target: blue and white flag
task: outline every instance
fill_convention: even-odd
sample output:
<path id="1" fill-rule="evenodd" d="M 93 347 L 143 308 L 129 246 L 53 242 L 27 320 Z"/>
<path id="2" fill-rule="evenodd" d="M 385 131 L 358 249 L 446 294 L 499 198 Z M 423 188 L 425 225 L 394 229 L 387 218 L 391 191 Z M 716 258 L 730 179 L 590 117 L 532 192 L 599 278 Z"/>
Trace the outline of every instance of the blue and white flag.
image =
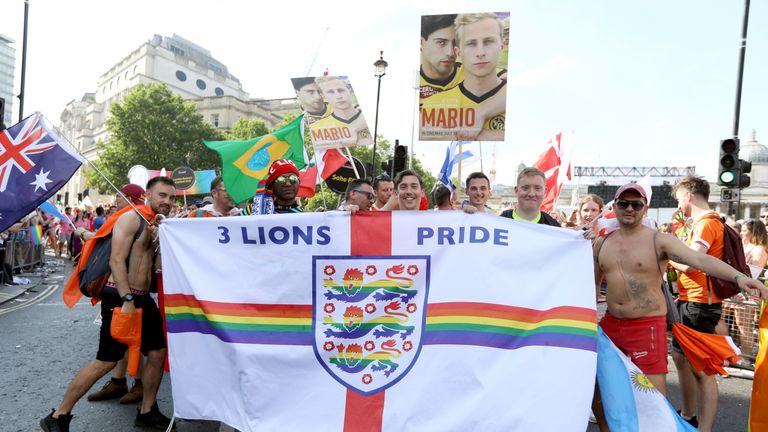
<path id="1" fill-rule="evenodd" d="M 62 214 L 60 210 L 49 201 L 45 201 L 37 207 L 43 211 L 59 219 L 63 222 L 70 223 L 68 224 L 73 225 L 70 219 L 66 215 Z"/>
<path id="2" fill-rule="evenodd" d="M 657 390 L 646 376 L 617 348 L 598 325 L 598 349 L 597 378 L 606 419 L 612 432 L 625 432 L 696 431 L 696 429 L 680 417 L 662 393 Z"/>
<path id="3" fill-rule="evenodd" d="M 459 144 L 462 144 L 462 149 L 461 160 L 462 164 L 466 164 L 476 158 L 476 157 L 472 150 L 466 147 L 470 142 L 466 141 L 462 142 L 452 141 L 446 149 L 446 156 L 438 177 L 439 180 L 450 188 L 453 189 L 453 188 L 450 178 L 458 168 L 459 162 L 459 156 L 458 152 Z"/>
<path id="4" fill-rule="evenodd" d="M 36 113 L 0 133 L 0 231 L 5 230 L 48 199 L 64 185 L 84 162 L 84 158 L 73 148 L 62 140 L 49 128 L 41 114 Z"/>

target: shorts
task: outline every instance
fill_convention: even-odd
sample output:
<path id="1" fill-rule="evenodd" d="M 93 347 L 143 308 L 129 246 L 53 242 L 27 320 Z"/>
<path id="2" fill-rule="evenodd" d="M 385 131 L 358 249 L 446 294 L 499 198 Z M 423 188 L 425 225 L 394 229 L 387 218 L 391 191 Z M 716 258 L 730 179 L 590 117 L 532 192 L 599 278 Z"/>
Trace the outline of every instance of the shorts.
<path id="1" fill-rule="evenodd" d="M 58 242 L 61 243 L 65 243 L 69 241 L 70 234 L 68 233 L 64 233 L 60 231 L 58 234 Z"/>
<path id="2" fill-rule="evenodd" d="M 122 301 L 116 290 L 108 285 L 104 290 L 101 301 L 101 309 L 102 323 L 100 333 L 99 346 L 96 358 L 102 361 L 113 362 L 121 360 L 125 354 L 127 346 L 113 339 L 110 333 L 111 322 L 113 313 L 113 308 L 122 306 Z M 140 351 L 145 355 L 150 351 L 166 348 L 166 344 L 162 320 L 159 310 L 153 299 L 147 294 L 139 296 L 134 294 L 134 301 L 136 308 L 143 309 L 142 318 L 142 335 Z"/>
<path id="3" fill-rule="evenodd" d="M 607 312 L 599 324 L 602 329 L 615 345 L 630 358 L 633 363 L 645 374 L 664 374 L 668 373 L 667 348 L 667 324 L 665 315 L 630 319 L 617 319 Z"/>
<path id="4" fill-rule="evenodd" d="M 685 301 L 678 301 L 677 306 L 680 313 L 681 323 L 686 326 L 702 333 L 713 334 L 722 314 L 722 303 L 716 303 L 710 304 Z M 683 352 L 677 341 L 673 337 L 672 344 L 672 349 L 679 353 Z"/>

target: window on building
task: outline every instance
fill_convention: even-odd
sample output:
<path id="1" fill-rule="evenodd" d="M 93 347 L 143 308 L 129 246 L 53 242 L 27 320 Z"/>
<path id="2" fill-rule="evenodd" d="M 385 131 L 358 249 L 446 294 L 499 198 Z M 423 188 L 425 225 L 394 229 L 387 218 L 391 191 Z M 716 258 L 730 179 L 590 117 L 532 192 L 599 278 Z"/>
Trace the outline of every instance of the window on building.
<path id="1" fill-rule="evenodd" d="M 214 91 L 217 96 L 223 96 L 224 94 L 224 92 L 222 88 L 218 87 L 216 87 Z"/>
<path id="2" fill-rule="evenodd" d="M 173 45 L 170 46 L 170 51 L 178 55 L 184 56 L 184 50 L 181 49 Z"/>
<path id="3" fill-rule="evenodd" d="M 178 80 L 183 82 L 186 81 L 187 77 L 185 73 L 183 71 L 179 70 L 176 71 L 176 76 Z"/>
<path id="4" fill-rule="evenodd" d="M 205 90 L 207 86 L 206 87 L 206 83 L 203 80 L 199 79 L 196 82 L 197 87 L 201 90 Z"/>
<path id="5" fill-rule="evenodd" d="M 219 114 L 211 114 L 211 122 L 214 126 L 215 127 L 219 127 Z"/>

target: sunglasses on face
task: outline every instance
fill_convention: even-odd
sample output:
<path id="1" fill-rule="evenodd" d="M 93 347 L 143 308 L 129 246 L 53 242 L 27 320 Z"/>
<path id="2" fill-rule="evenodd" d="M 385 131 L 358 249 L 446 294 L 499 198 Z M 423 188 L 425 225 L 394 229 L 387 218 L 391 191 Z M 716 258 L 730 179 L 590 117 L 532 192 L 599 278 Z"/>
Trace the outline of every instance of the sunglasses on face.
<path id="1" fill-rule="evenodd" d="M 355 192 L 360 193 L 366 196 L 369 200 L 373 200 L 375 195 L 373 193 L 360 190 L 352 190 L 352 192 Z"/>
<path id="2" fill-rule="evenodd" d="M 620 209 L 625 210 L 630 206 L 636 211 L 640 211 L 645 207 L 645 203 L 643 201 L 635 200 L 626 200 L 620 199 L 615 202 L 616 206 Z"/>
<path id="3" fill-rule="evenodd" d="M 765 215 L 760 215 L 760 218 L 763 219 L 768 218 L 768 214 L 763 214 Z"/>
<path id="4" fill-rule="evenodd" d="M 293 174 L 292 174 L 287 177 L 283 176 L 278 177 L 275 181 L 276 186 L 277 185 L 283 185 L 287 182 L 290 182 L 294 184 L 298 184 L 299 183 L 299 179 L 297 175 Z"/>

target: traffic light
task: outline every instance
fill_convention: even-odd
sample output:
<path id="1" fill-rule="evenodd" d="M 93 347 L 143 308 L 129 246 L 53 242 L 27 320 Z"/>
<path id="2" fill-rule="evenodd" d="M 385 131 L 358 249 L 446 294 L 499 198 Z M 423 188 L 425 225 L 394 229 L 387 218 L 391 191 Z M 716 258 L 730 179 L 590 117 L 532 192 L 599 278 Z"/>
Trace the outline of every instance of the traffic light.
<path id="1" fill-rule="evenodd" d="M 408 148 L 407 146 L 403 146 L 398 144 L 396 139 L 396 144 L 394 149 L 393 168 L 393 178 L 400 172 L 407 168 Z"/>
<path id="2" fill-rule="evenodd" d="M 751 162 L 739 159 L 739 166 L 738 173 L 739 171 L 738 186 L 740 188 L 746 188 L 750 186 L 751 182 L 750 176 L 746 174 L 751 173 L 752 164 Z"/>
<path id="3" fill-rule="evenodd" d="M 720 154 L 718 176 L 718 185 L 728 187 L 737 187 L 739 179 L 739 160 L 738 156 L 739 152 L 739 140 L 736 138 L 729 138 L 721 141 L 720 146 Z"/>
<path id="4" fill-rule="evenodd" d="M 387 174 L 391 179 L 392 175 L 392 169 L 393 163 L 392 159 L 380 163 L 381 164 L 381 168 L 383 173 Z"/>

